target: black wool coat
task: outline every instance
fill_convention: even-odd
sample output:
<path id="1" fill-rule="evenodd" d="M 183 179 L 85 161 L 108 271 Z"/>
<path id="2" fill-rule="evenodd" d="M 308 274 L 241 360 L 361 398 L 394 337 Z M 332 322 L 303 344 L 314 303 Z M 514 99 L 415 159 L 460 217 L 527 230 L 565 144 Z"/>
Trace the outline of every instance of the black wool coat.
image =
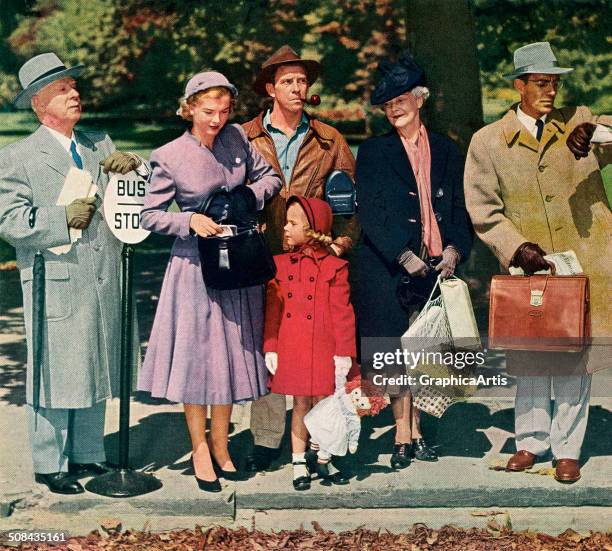
<path id="1" fill-rule="evenodd" d="M 356 181 L 360 220 L 363 231 L 363 240 L 358 257 L 359 278 L 356 295 L 360 337 L 386 337 L 399 338 L 408 327 L 408 315 L 396 299 L 396 288 L 401 275 L 407 274 L 397 261 L 398 254 L 407 247 L 419 255 L 422 241 L 422 230 L 417 183 L 407 155 L 397 132 L 393 130 L 382 136 L 369 138 L 359 146 L 356 169 Z M 464 159 L 454 143 L 445 136 L 428 131 L 431 155 L 431 188 L 432 204 L 442 238 L 443 246 L 452 245 L 460 252 L 462 261 L 468 259 L 473 239 L 473 230 L 466 210 L 463 189 Z"/>

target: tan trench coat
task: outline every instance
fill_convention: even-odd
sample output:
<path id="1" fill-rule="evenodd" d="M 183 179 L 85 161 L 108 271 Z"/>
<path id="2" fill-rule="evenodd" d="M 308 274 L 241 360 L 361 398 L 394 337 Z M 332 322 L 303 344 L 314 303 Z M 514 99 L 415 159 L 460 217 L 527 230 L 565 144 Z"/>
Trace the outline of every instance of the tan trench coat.
<path id="1" fill-rule="evenodd" d="M 505 270 L 518 246 L 527 241 L 537 243 L 548 253 L 574 250 L 590 282 L 592 335 L 596 344 L 612 340 L 612 319 L 608 305 L 611 295 L 612 253 L 612 218 L 599 167 L 611 162 L 612 147 L 606 145 L 591 153 L 587 158 L 576 160 L 566 145 L 567 137 L 577 125 L 587 121 L 612 125 L 612 116 L 594 117 L 586 107 L 565 107 L 552 111 L 547 118 L 540 144 L 517 119 L 515 108 L 510 109 L 502 119 L 483 128 L 473 136 L 467 156 L 464 183 L 467 208 L 477 234 L 492 250 Z M 579 371 L 585 368 L 590 372 L 610 366 L 609 346 L 595 346 L 584 354 L 552 354 L 548 357 L 556 367 L 562 366 Z M 534 365 L 533 353 L 508 353 L 508 372 L 523 371 L 522 366 Z"/>

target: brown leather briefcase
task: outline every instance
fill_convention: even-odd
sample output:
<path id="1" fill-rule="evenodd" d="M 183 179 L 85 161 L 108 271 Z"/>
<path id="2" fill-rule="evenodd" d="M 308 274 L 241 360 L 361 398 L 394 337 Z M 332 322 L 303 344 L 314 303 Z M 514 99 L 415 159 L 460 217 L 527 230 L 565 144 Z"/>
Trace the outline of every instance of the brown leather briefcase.
<path id="1" fill-rule="evenodd" d="M 590 339 L 589 291 L 588 279 L 585 275 L 562 276 L 543 275 L 523 276 L 498 275 L 493 277 L 490 290 L 489 317 L 489 348 L 513 350 L 581 352 Z"/>

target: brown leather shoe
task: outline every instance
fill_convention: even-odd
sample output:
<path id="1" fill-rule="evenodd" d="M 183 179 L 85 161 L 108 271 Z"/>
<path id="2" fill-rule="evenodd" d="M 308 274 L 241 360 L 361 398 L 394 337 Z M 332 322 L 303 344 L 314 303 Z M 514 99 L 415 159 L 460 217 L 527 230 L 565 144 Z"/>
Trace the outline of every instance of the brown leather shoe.
<path id="1" fill-rule="evenodd" d="M 507 471 L 520 472 L 530 468 L 534 465 L 537 456 L 534 454 L 525 450 L 519 450 L 509 459 L 506 468 Z"/>
<path id="2" fill-rule="evenodd" d="M 581 477 L 580 469 L 578 460 L 570 459 L 564 458 L 566 459 L 558 459 L 556 462 L 555 479 L 560 482 L 565 483 L 573 483 L 579 480 Z"/>

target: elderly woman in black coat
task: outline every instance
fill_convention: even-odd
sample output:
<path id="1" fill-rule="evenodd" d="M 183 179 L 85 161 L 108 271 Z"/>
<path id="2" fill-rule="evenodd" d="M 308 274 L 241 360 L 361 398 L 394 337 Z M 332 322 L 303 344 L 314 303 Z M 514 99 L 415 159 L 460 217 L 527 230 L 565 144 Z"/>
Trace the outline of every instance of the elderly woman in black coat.
<path id="1" fill-rule="evenodd" d="M 360 146 L 357 157 L 356 178 L 360 220 L 365 235 L 359 257 L 358 311 L 363 363 L 370 366 L 374 351 L 400 349 L 400 337 L 426 301 L 439 273 L 445 278 L 453 274 L 457 264 L 468 258 L 473 238 L 471 225 L 466 211 L 463 192 L 463 159 L 454 143 L 446 137 L 427 130 L 421 121 L 420 110 L 430 93 L 424 85 L 423 72 L 408 55 L 403 55 L 397 63 L 382 62 L 379 66 L 380 80 L 371 97 L 371 104 L 381 106 L 392 128 L 387 134 L 366 140 Z M 428 461 L 437 461 L 436 452 L 424 442 L 420 431 L 418 410 L 412 407 L 412 397 L 409 387 L 389 387 L 396 426 L 395 442 L 391 462 L 392 468 L 403 468 L 409 465 L 412 458 Z M 382 374 L 393 375 L 393 370 L 387 368 Z"/>

